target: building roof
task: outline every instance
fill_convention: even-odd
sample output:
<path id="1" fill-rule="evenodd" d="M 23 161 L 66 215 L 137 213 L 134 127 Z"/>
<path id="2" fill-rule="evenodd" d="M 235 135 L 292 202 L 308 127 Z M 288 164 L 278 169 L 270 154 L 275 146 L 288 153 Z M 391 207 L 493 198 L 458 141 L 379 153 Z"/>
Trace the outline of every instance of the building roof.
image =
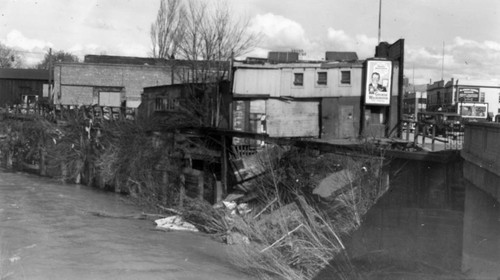
<path id="1" fill-rule="evenodd" d="M 4 68 L 0 68 L 0 79 L 9 79 L 32 80 L 47 80 L 48 82 L 49 76 L 49 70 L 29 69 L 20 69 Z"/>
<path id="2" fill-rule="evenodd" d="M 357 61 L 358 59 L 357 53 L 355 52 L 345 52 L 331 51 L 327 51 L 325 55 L 325 60 L 328 61 Z"/>
<path id="3" fill-rule="evenodd" d="M 349 61 L 351 62 L 345 61 L 333 61 L 331 62 L 322 63 L 321 68 L 327 69 L 330 68 L 362 68 L 363 66 L 363 61 Z"/>
<path id="4" fill-rule="evenodd" d="M 167 67 L 184 67 L 196 69 L 229 69 L 230 61 L 213 61 L 195 60 L 173 59 L 154 58 L 142 57 L 114 56 L 108 55 L 85 55 L 84 62 L 86 64 L 97 64 L 120 65 L 152 66 Z M 63 62 L 59 64 L 82 64 L 80 63 L 65 63 Z"/>
<path id="5" fill-rule="evenodd" d="M 165 59 L 142 57 L 115 56 L 105 55 L 85 55 L 84 59 L 84 63 L 110 64 L 117 64 L 140 65 L 165 65 L 167 60 Z"/>
<path id="6" fill-rule="evenodd" d="M 363 68 L 363 61 L 342 62 L 336 61 L 329 62 L 319 61 L 299 61 L 294 63 L 259 63 L 235 62 L 234 65 L 235 68 L 240 68 L 263 69 L 272 69 L 295 68 L 320 68 L 324 69 L 333 68 Z"/>

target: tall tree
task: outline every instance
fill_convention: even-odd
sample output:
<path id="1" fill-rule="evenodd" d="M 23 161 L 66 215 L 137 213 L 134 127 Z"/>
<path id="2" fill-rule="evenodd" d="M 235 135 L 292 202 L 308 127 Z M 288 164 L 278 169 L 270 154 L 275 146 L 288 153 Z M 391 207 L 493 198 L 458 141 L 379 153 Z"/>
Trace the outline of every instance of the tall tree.
<path id="1" fill-rule="evenodd" d="M 165 7 L 162 0 L 156 21 L 151 27 L 151 36 L 154 50 L 158 45 L 158 38 L 166 38 L 162 43 L 170 48 L 166 56 L 154 56 L 168 58 L 174 55 L 182 60 L 173 64 L 177 82 L 190 84 L 192 96 L 191 101 L 186 111 L 194 114 L 203 126 L 217 126 L 221 123 L 220 112 L 222 108 L 221 104 L 223 99 L 219 88 L 220 82 L 228 78 L 231 57 L 242 55 L 256 45 L 259 36 L 248 31 L 249 21 L 236 18 L 225 2 L 187 0 L 183 3 L 178 0 L 168 0 L 169 6 Z M 164 23 L 165 30 L 170 30 L 171 34 L 177 34 L 169 37 L 161 36 L 158 27 L 160 22 Z M 175 27 L 181 25 L 181 31 L 174 33 Z M 177 21 L 160 20 L 158 19 L 170 19 L 177 19 Z M 169 24 L 171 29 L 166 28 Z"/>
<path id="2" fill-rule="evenodd" d="M 56 51 L 52 53 L 48 52 L 44 55 L 44 59 L 39 63 L 35 66 L 35 68 L 40 69 L 49 69 L 50 63 L 52 63 L 52 65 L 56 62 L 79 62 L 79 58 L 71 53 L 60 50 L 61 51 Z"/>
<path id="3" fill-rule="evenodd" d="M 183 36 L 185 17 L 185 10 L 180 0 L 161 0 L 160 5 L 155 22 L 151 24 L 150 35 L 152 43 L 152 53 L 153 57 L 170 59 L 176 56 L 179 44 Z"/>
<path id="4" fill-rule="evenodd" d="M 0 68 L 19 68 L 23 66 L 24 64 L 24 58 L 21 54 L 21 53 L 12 48 L 8 47 L 0 42 Z"/>

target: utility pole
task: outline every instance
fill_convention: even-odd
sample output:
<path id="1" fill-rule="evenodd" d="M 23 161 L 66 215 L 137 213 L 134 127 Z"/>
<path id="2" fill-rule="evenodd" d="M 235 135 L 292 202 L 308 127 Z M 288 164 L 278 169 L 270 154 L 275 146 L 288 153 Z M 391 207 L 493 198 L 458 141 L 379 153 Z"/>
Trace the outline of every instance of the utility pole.
<path id="1" fill-rule="evenodd" d="M 382 0 L 379 0 L 379 14 L 378 31 L 378 44 L 380 43 L 381 39 L 381 14 Z"/>
<path id="2" fill-rule="evenodd" d="M 444 56 L 445 52 L 444 54 L 445 50 L 444 51 L 445 47 L 445 42 L 443 41 L 442 57 L 442 71 L 441 80 L 445 81 L 444 80 Z"/>

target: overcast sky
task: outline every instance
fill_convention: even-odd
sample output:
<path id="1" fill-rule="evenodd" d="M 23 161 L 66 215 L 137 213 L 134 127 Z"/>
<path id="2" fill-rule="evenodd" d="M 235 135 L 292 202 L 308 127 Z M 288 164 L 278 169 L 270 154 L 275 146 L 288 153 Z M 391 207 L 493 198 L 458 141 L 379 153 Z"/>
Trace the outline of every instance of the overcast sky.
<path id="1" fill-rule="evenodd" d="M 391 43 L 401 38 L 405 39 L 405 75 L 418 84 L 441 79 L 443 62 L 443 42 L 444 46 L 444 79 L 448 81 L 452 77 L 460 79 L 500 80 L 500 0 L 382 0 L 382 25 L 381 40 Z M 149 56 L 150 48 L 149 29 L 159 6 L 159 0 L 0 0 L 0 42 L 20 50 L 26 55 L 28 63 L 35 63 L 43 57 L 43 53 L 49 48 L 71 52 L 81 57 L 85 54 L 98 54 L 140 56 Z M 356 51 L 361 59 L 372 57 L 377 44 L 379 0 L 226 0 L 238 18 L 249 18 L 250 30 L 262 32 L 263 38 L 259 47 L 247 55 L 265 57 L 268 50 L 281 50 L 302 49 L 306 54 L 305 59 L 321 59 L 326 51 Z M 197 0 L 210 2 L 216 0 Z"/>

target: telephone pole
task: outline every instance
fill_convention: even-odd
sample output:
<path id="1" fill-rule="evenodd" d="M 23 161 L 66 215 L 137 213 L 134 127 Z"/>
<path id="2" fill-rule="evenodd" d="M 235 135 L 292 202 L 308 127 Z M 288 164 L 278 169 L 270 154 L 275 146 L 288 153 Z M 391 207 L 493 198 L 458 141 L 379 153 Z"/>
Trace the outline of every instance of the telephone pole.
<path id="1" fill-rule="evenodd" d="M 379 13 L 378 30 L 378 44 L 380 43 L 381 39 L 381 14 L 382 0 L 379 0 Z"/>

